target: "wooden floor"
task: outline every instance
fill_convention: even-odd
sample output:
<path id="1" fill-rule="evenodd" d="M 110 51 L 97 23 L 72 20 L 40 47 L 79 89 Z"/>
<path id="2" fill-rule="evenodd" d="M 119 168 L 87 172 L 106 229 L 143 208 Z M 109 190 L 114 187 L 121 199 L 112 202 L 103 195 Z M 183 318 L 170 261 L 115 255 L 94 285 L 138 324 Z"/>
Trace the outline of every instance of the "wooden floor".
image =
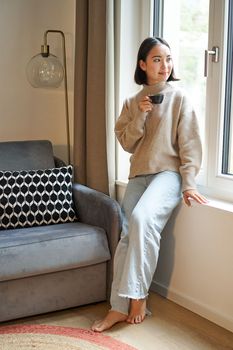
<path id="1" fill-rule="evenodd" d="M 125 323 L 118 324 L 105 333 L 117 339 L 127 343 L 135 347 L 139 350 L 211 350 L 215 349 L 222 350 L 228 349 L 233 350 L 233 333 L 226 330 L 193 313 L 162 297 L 152 292 L 151 291 L 148 303 L 150 311 L 152 311 L 152 316 L 148 316 L 142 324 L 138 325 L 129 325 Z M 107 303 L 100 303 L 94 305 L 86 306 L 54 313 L 23 319 L 17 321 L 5 323 L 10 324 L 22 323 L 56 325 L 71 327 L 79 327 L 89 329 L 95 319 L 103 318 L 109 307 Z"/>

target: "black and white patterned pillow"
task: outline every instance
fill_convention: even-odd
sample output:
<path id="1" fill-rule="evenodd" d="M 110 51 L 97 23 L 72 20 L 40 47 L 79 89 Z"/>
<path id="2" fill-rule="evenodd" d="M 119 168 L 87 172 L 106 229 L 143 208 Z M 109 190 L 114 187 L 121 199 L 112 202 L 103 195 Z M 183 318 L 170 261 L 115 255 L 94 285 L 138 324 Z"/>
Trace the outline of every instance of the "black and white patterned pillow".
<path id="1" fill-rule="evenodd" d="M 4 229 L 37 226 L 75 221 L 77 219 L 74 211 L 72 197 L 72 166 L 70 165 L 65 167 L 42 170 L 18 171 L 0 171 L 0 229 Z"/>

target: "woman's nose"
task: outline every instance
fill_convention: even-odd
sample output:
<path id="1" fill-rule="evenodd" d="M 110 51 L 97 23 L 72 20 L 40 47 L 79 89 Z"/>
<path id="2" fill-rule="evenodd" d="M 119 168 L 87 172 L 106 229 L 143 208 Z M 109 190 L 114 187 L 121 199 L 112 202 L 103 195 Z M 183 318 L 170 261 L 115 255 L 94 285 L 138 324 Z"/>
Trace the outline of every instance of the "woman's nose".
<path id="1" fill-rule="evenodd" d="M 161 61 L 161 68 L 166 69 L 168 64 L 167 65 L 167 61 L 163 60 L 165 61 Z"/>

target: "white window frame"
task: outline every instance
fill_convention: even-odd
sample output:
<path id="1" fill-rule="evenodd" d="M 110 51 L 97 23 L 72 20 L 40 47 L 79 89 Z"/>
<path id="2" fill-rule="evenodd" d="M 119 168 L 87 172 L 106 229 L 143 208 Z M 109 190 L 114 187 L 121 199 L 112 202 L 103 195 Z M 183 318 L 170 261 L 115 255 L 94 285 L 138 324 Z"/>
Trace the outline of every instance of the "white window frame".
<path id="1" fill-rule="evenodd" d="M 231 175 L 222 174 L 222 162 L 223 140 L 224 113 L 225 101 L 225 86 L 226 74 L 225 70 L 226 54 L 227 30 L 228 0 L 210 0 L 210 14 L 209 43 L 208 49 L 210 49 L 214 46 L 218 46 L 220 50 L 220 60 L 218 64 L 212 63 L 209 64 L 209 71 L 207 81 L 206 121 L 206 137 L 205 142 L 206 156 L 204 160 L 204 182 L 200 183 L 200 188 L 206 195 L 228 201 L 233 202 L 233 176 Z"/>

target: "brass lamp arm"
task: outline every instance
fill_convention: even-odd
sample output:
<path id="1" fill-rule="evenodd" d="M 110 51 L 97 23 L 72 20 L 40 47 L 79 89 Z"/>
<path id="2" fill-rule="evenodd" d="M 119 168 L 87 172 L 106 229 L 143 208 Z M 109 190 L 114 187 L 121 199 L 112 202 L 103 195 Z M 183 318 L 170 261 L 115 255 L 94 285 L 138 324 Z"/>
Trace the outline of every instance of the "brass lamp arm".
<path id="1" fill-rule="evenodd" d="M 41 47 L 41 52 L 42 56 L 47 57 L 49 56 L 49 46 L 47 43 L 47 39 L 48 33 L 57 33 L 61 35 L 62 39 L 62 45 L 63 59 L 64 77 L 65 97 L 65 105 L 66 121 L 66 125 L 67 145 L 67 151 L 68 163 L 69 165 L 71 160 L 70 151 L 70 135 L 69 118 L 68 97 L 67 73 L 66 52 L 65 37 L 64 32 L 63 32 L 59 30 L 48 30 L 44 32 L 44 43 Z"/>

